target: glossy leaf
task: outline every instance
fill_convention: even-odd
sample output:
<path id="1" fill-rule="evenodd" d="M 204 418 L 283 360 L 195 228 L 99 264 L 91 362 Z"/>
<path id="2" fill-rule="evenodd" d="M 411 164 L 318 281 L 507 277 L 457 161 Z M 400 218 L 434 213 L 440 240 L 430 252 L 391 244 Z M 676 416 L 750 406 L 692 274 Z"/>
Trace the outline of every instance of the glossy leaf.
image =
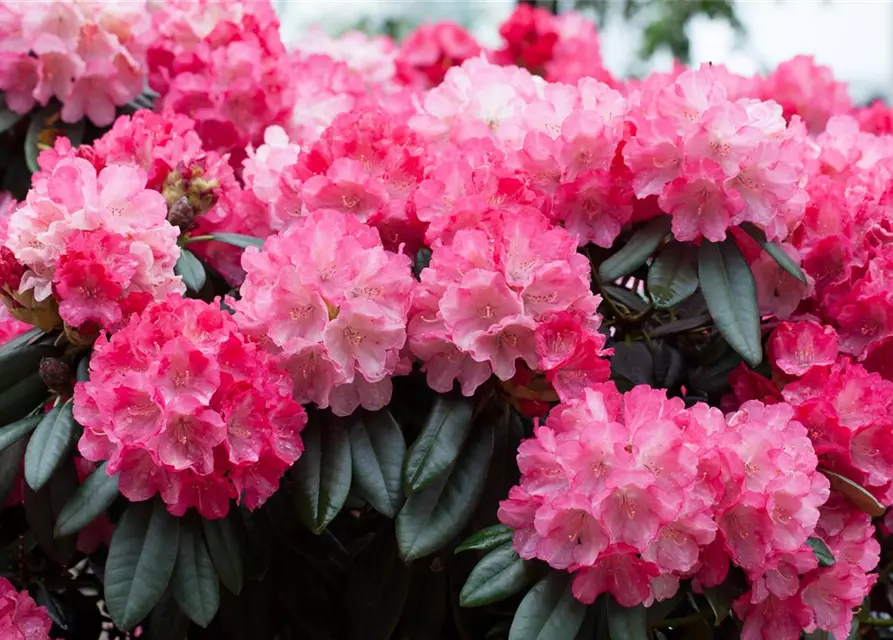
<path id="1" fill-rule="evenodd" d="M 403 481 L 408 493 L 417 492 L 429 485 L 448 469 L 455 462 L 472 427 L 473 400 L 462 396 L 446 395 L 437 395 L 422 431 L 409 449 L 408 454 L 403 470 Z"/>
<path id="2" fill-rule="evenodd" d="M 26 439 L 20 439 L 10 445 L 0 452 L 0 510 L 1 512 L 14 485 L 20 478 L 19 474 L 27 443 Z"/>
<path id="3" fill-rule="evenodd" d="M 107 510 L 119 495 L 117 475 L 109 476 L 106 470 L 106 463 L 102 462 L 84 481 L 60 513 L 55 526 L 55 536 L 61 536 L 70 535 L 78 532 L 88 525 Z"/>
<path id="4" fill-rule="evenodd" d="M 619 604 L 611 596 L 607 603 L 607 610 L 609 633 L 611 640 L 648 640 L 646 610 L 643 605 L 632 607 L 625 607 Z"/>
<path id="5" fill-rule="evenodd" d="M 523 599 L 515 613 L 507 640 L 573 640 L 583 624 L 588 608 L 578 601 L 571 592 L 571 576 L 565 572 L 553 571 L 534 586 Z"/>
<path id="6" fill-rule="evenodd" d="M 477 550 L 490 551 L 512 540 L 513 536 L 513 530 L 502 524 L 496 524 L 481 530 L 473 534 L 467 538 L 456 548 L 455 553 L 471 550 Z"/>
<path id="7" fill-rule="evenodd" d="M 37 327 L 31 329 L 11 339 L 0 346 L 0 358 L 13 351 L 19 350 L 27 345 L 33 344 L 46 334 L 44 331 Z"/>
<path id="8" fill-rule="evenodd" d="M 238 516 L 238 511 L 232 510 L 226 518 L 210 520 L 202 519 L 202 523 L 207 547 L 221 582 L 234 594 L 239 594 L 242 589 L 244 577 L 244 566 L 242 546 L 242 539 L 237 528 L 235 520 Z"/>
<path id="9" fill-rule="evenodd" d="M 302 433 L 305 449 L 292 471 L 295 482 L 298 513 L 305 525 L 315 533 L 320 534 L 340 511 L 346 500 L 351 486 L 352 468 L 350 445 L 344 420 L 329 414 L 318 413 Z"/>
<path id="10" fill-rule="evenodd" d="M 462 607 L 479 607 L 505 599 L 519 592 L 530 583 L 532 574 L 529 563 L 520 558 L 509 541 L 491 551 L 478 562 L 467 579 L 460 593 L 459 602 Z"/>
<path id="11" fill-rule="evenodd" d="M 630 274 L 647 261 L 670 231 L 670 216 L 662 216 L 651 221 L 634 233 L 623 247 L 599 265 L 598 275 L 601 282 L 610 282 Z"/>
<path id="12" fill-rule="evenodd" d="M 202 627 L 207 627 L 216 614 L 219 606 L 219 585 L 218 576 L 204 540 L 201 528 L 195 520 L 182 521 L 179 530 L 179 545 L 172 583 L 174 598 L 186 615 L 194 622 Z"/>
<path id="13" fill-rule="evenodd" d="M 73 416 L 73 403 L 70 401 L 54 408 L 44 416 L 31 436 L 26 450 L 24 474 L 27 482 L 35 491 L 39 491 L 46 483 L 61 463 L 67 456 L 74 442 L 77 426 Z"/>
<path id="14" fill-rule="evenodd" d="M 714 623 L 717 627 L 728 617 L 731 611 L 732 604 L 739 594 L 728 580 L 717 586 L 713 587 L 704 587 L 703 593 L 714 614 Z"/>
<path id="15" fill-rule="evenodd" d="M 760 316 L 758 307 L 755 281 L 749 265 L 733 240 L 727 239 L 720 243 L 703 242 L 699 247 L 698 258 L 698 274 L 701 288 L 711 316 L 730 346 L 754 367 L 762 361 L 762 349 L 760 327 Z"/>
<path id="16" fill-rule="evenodd" d="M 112 537 L 105 569 L 105 599 L 110 614 L 118 627 L 129 631 L 144 618 L 161 599 L 173 574 L 178 555 L 179 539 L 179 520 L 168 513 L 165 505 L 159 498 L 152 501 L 132 504 L 121 518 Z"/>
<path id="17" fill-rule="evenodd" d="M 352 461 L 353 479 L 360 495 L 376 510 L 390 518 L 394 518 L 403 503 L 402 477 L 402 468 L 406 447 L 402 432 L 396 421 L 386 408 L 377 412 L 357 412 L 348 421 L 348 431 Z"/>
<path id="18" fill-rule="evenodd" d="M 649 269 L 647 278 L 648 292 L 656 307 L 661 308 L 667 308 L 675 306 L 693 294 L 698 289 L 698 276 L 696 268 L 696 255 L 694 247 L 673 241 L 656 257 Z"/>
<path id="19" fill-rule="evenodd" d="M 408 561 L 423 557 L 443 547 L 459 534 L 469 521 L 482 494 L 487 480 L 489 464 L 494 445 L 493 427 L 479 425 L 453 467 L 419 492 L 409 495 L 397 518 L 396 524 L 398 545 L 402 559 Z"/>
<path id="20" fill-rule="evenodd" d="M 864 488 L 853 481 L 837 473 L 824 469 L 819 469 L 830 481 L 831 489 L 838 491 L 842 494 L 855 506 L 864 512 L 874 517 L 880 517 L 886 512 L 886 508 L 870 493 Z"/>
<path id="21" fill-rule="evenodd" d="M 768 241 L 763 231 L 751 223 L 746 222 L 741 225 L 741 228 L 760 244 L 765 251 L 788 273 L 805 284 L 807 283 L 807 278 L 800 267 L 787 253 L 782 246 L 774 242 Z"/>
<path id="22" fill-rule="evenodd" d="M 198 292 L 204 287 L 206 280 L 206 272 L 202 263 L 192 252 L 185 248 L 181 248 L 179 257 L 174 268 L 174 272 L 182 277 L 183 282 L 190 291 Z"/>
<path id="23" fill-rule="evenodd" d="M 819 538 L 813 537 L 809 537 L 806 542 L 811 547 L 820 567 L 829 567 L 835 565 L 835 558 L 832 551 L 828 547 L 824 541 Z"/>
<path id="24" fill-rule="evenodd" d="M 39 344 L 27 344 L 0 355 L 0 390 L 5 389 L 21 381 L 23 377 L 37 372 L 42 358 L 58 354 L 59 350 L 51 345 Z"/>
<path id="25" fill-rule="evenodd" d="M 46 401 L 47 390 L 38 373 L 34 373 L 8 388 L 0 392 L 0 424 L 7 425 L 23 418 Z"/>
<path id="26" fill-rule="evenodd" d="M 44 415 L 35 415 L 17 421 L 0 428 L 0 452 L 4 451 L 5 449 L 18 442 L 27 435 L 34 431 L 44 418 Z"/>
<path id="27" fill-rule="evenodd" d="M 215 240 L 234 246 L 241 248 L 246 248 L 250 246 L 262 247 L 265 239 L 247 235 L 231 233 L 212 233 L 211 235 Z"/>

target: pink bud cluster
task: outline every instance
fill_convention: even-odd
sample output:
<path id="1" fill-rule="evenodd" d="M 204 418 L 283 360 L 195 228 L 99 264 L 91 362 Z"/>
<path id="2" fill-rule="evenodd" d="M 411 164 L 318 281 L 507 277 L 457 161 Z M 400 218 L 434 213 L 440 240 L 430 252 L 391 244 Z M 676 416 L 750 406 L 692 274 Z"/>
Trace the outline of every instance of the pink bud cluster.
<path id="1" fill-rule="evenodd" d="M 107 472 L 119 475 L 120 492 L 131 501 L 144 501 L 159 493 L 173 515 L 182 515 L 193 506 L 205 518 L 225 517 L 232 498 L 254 510 L 276 490 L 280 477 L 299 457 L 303 449 L 300 434 L 307 420 L 304 410 L 292 399 L 289 379 L 265 352 L 241 333 L 231 315 L 214 304 L 172 296 L 147 308 L 113 336 L 97 341 L 90 363 L 90 382 L 79 382 L 75 390 L 74 418 L 85 428 L 78 447 L 83 457 L 93 461 L 108 460 Z"/>
<path id="2" fill-rule="evenodd" d="M 98 126 L 110 125 L 115 116 L 115 106 L 122 106 L 143 92 L 146 74 L 146 50 L 152 38 L 151 20 L 144 0 L 120 3 L 66 0 L 49 0 L 45 2 L 8 2 L 0 5 L 0 38 L 4 42 L 0 54 L 0 86 L 9 108 L 18 113 L 28 113 L 36 104 L 45 105 L 54 98 L 62 104 L 61 117 L 64 122 L 77 122 L 85 116 Z"/>
<path id="3" fill-rule="evenodd" d="M 0 577 L 0 637 L 10 640 L 49 640 L 52 623 L 45 608 L 38 606 L 26 591 L 17 591 L 13 585 L 5 578 Z"/>
<path id="4" fill-rule="evenodd" d="M 76 157 L 67 157 L 58 161 L 51 171 L 36 176 L 24 203 L 12 213 L 4 247 L 24 269 L 15 293 L 31 292 L 37 302 L 53 297 L 59 304 L 59 315 L 68 325 L 75 328 L 89 325 L 107 328 L 115 328 L 132 312 L 141 310 L 148 302 L 185 289 L 172 270 L 180 252 L 177 243 L 178 230 L 167 222 L 167 206 L 159 192 L 146 189 L 146 172 L 131 166 L 110 164 L 98 172 L 89 161 Z"/>
<path id="5" fill-rule="evenodd" d="M 408 255 L 386 251 L 376 230 L 351 215 L 321 208 L 301 218 L 284 231 L 268 238 L 262 250 L 249 246 L 241 260 L 247 275 L 240 289 L 241 299 L 232 303 L 236 311 L 235 318 L 245 333 L 264 344 L 293 376 L 295 398 L 303 404 L 312 402 L 323 408 L 330 406 L 336 415 L 350 415 L 358 406 L 378 411 L 390 401 L 392 389 L 391 376 L 408 372 L 410 364 L 402 355 L 413 282 Z"/>
<path id="6" fill-rule="evenodd" d="M 623 606 L 652 603 L 675 595 L 680 580 L 692 578 L 697 590 L 724 582 L 731 564 L 743 570 L 750 588 L 734 605 L 745 626 L 741 637 L 751 640 L 792 640 L 819 628 L 837 634 L 850 626 L 854 608 L 869 590 L 875 577 L 866 575 L 876 564 L 879 550 L 869 518 L 835 495 L 829 502 L 829 482 L 817 469 L 817 457 L 804 426 L 794 419 L 794 408 L 784 403 L 766 405 L 752 400 L 727 416 L 700 403 L 687 409 L 681 399 L 668 399 L 663 391 L 641 385 L 622 395 L 610 383 L 588 387 L 582 397 L 560 404 L 519 448 L 520 481 L 499 508 L 499 520 L 514 529 L 514 546 L 522 558 L 536 558 L 573 574 L 573 594 L 584 603 L 592 603 L 601 593 L 609 593 Z M 829 547 L 837 563 L 821 569 L 809 540 L 816 537 Z"/>
<path id="7" fill-rule="evenodd" d="M 590 292 L 590 266 L 587 259 L 575 251 L 575 239 L 561 227 L 554 227 L 537 209 L 529 208 L 501 214 L 497 212 L 477 224 L 457 231 L 450 242 L 435 240 L 429 265 L 421 273 L 421 284 L 414 303 L 409 329 L 411 350 L 423 363 L 430 387 L 441 392 L 449 391 L 457 379 L 468 396 L 493 373 L 503 382 L 516 375 L 517 360 L 521 360 L 532 370 L 546 371 L 561 398 L 579 394 L 581 383 L 602 381 L 609 376 L 607 361 L 602 358 L 605 337 L 598 332 L 601 317 L 595 312 L 601 299 Z"/>

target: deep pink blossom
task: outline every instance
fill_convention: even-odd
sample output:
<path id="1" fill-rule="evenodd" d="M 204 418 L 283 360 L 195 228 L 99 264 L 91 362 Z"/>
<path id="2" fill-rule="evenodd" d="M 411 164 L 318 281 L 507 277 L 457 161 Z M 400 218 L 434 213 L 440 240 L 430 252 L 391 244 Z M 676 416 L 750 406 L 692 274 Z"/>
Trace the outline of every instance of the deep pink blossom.
<path id="1" fill-rule="evenodd" d="M 0 578 L 0 635 L 11 640 L 49 640 L 49 634 L 52 623 L 45 608 L 38 606 L 26 591 L 17 591 L 13 585 L 5 578 Z"/>

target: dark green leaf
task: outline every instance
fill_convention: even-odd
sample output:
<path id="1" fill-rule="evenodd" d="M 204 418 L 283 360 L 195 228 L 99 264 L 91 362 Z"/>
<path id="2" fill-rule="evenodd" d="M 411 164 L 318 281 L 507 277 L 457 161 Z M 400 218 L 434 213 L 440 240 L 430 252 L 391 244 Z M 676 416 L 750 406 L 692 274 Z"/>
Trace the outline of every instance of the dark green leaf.
<path id="1" fill-rule="evenodd" d="M 43 414 L 22 419 L 0 428 L 0 452 L 21 440 L 25 436 L 32 432 L 44 418 Z"/>
<path id="2" fill-rule="evenodd" d="M 651 353 L 647 345 L 641 342 L 633 342 L 629 343 L 619 343 L 614 346 L 614 354 L 611 360 L 611 366 L 612 376 L 624 378 L 635 385 L 640 384 L 652 385 L 653 381 L 653 361 Z"/>
<path id="3" fill-rule="evenodd" d="M 659 326 L 649 332 L 649 337 L 656 338 L 677 334 L 708 326 L 711 322 L 710 315 L 700 315 L 688 318 L 682 318 Z"/>
<path id="4" fill-rule="evenodd" d="M 318 414 L 302 433 L 305 449 L 292 471 L 295 481 L 298 512 L 305 525 L 315 533 L 320 534 L 340 511 L 349 493 L 352 474 L 352 466 L 350 445 L 344 420 L 329 414 Z"/>
<path id="5" fill-rule="evenodd" d="M 760 316 L 758 308 L 755 282 L 749 265 L 732 239 L 728 238 L 720 243 L 704 242 L 700 245 L 698 271 L 701 289 L 708 306 L 711 316 L 731 347 L 753 366 L 758 365 L 762 359 L 762 349 L 760 327 Z"/>
<path id="6" fill-rule="evenodd" d="M 105 461 L 89 475 L 77 490 L 72 498 L 63 508 L 56 523 L 55 536 L 63 536 L 76 533 L 88 525 L 109 508 L 119 494 L 117 475 L 109 476 L 106 470 Z"/>
<path id="7" fill-rule="evenodd" d="M 244 569 L 241 538 L 234 519 L 238 517 L 238 511 L 232 510 L 226 518 L 210 520 L 202 520 L 208 550 L 221 581 L 232 593 L 238 594 L 242 591 Z"/>
<path id="8" fill-rule="evenodd" d="M 55 355 L 60 351 L 51 345 L 30 344 L 24 345 L 0 355 L 0 390 L 5 389 L 21 381 L 24 376 L 37 373 L 42 358 Z"/>
<path id="9" fill-rule="evenodd" d="M 26 114 L 21 114 L 11 110 L 6 103 L 5 95 L 0 92 L 0 133 L 5 132 L 19 122 Z"/>
<path id="10" fill-rule="evenodd" d="M 729 615 L 733 601 L 740 595 L 731 582 L 728 580 L 717 586 L 713 587 L 706 587 L 702 590 L 714 614 L 715 626 L 719 626 Z"/>
<path id="11" fill-rule="evenodd" d="M 571 576 L 565 572 L 553 571 L 530 590 L 520 604 L 515 614 L 507 640 L 573 640 L 581 627 L 588 609 L 574 597 L 571 590 Z"/>
<path id="12" fill-rule="evenodd" d="M 532 575 L 528 563 L 520 558 L 509 541 L 490 552 L 479 561 L 472 571 L 461 590 L 459 601 L 461 607 L 475 607 L 482 606 L 505 599 L 519 592 L 530 583 Z"/>
<path id="13" fill-rule="evenodd" d="M 473 534 L 467 538 L 456 548 L 455 553 L 458 553 L 469 550 L 477 550 L 490 551 L 513 539 L 513 530 L 502 524 L 496 524 L 481 530 Z"/>
<path id="14" fill-rule="evenodd" d="M 423 270 L 428 267 L 431 259 L 432 253 L 431 249 L 427 247 L 423 247 L 418 250 L 413 265 L 413 273 L 418 278 Z"/>
<path id="15" fill-rule="evenodd" d="M 402 432 L 396 421 L 387 409 L 376 412 L 356 412 L 348 421 L 348 430 L 352 460 L 353 479 L 360 494 L 374 509 L 393 519 L 403 503 L 403 495 L 401 478 L 402 468 L 406 447 Z"/>
<path id="16" fill-rule="evenodd" d="M 0 357 L 5 356 L 9 353 L 34 343 L 44 335 L 44 331 L 37 327 L 30 330 L 11 339 L 0 346 Z"/>
<path id="17" fill-rule="evenodd" d="M 206 272 L 202 263 L 192 252 L 185 248 L 181 248 L 179 257 L 175 265 L 174 270 L 175 274 L 180 275 L 184 283 L 188 289 L 194 292 L 198 292 L 204 287 L 206 280 Z"/>
<path id="18" fill-rule="evenodd" d="M 36 585 L 31 591 L 37 605 L 45 608 L 47 614 L 54 624 L 63 630 L 68 631 L 68 621 L 63 610 L 60 606 L 57 597 L 50 592 L 45 584 L 41 582 Z"/>
<path id="19" fill-rule="evenodd" d="M 73 416 L 73 402 L 69 401 L 62 405 L 55 407 L 43 417 L 31 437 L 26 450 L 24 475 L 27 482 L 35 491 L 39 491 L 45 484 L 68 454 L 74 443 L 77 425 Z"/>
<path id="20" fill-rule="evenodd" d="M 601 264 L 598 271 L 599 279 L 603 282 L 610 282 L 630 274 L 647 261 L 670 231 L 670 216 L 662 216 L 649 222 L 635 233 L 624 246 Z"/>
<path id="21" fill-rule="evenodd" d="M 358 556 L 349 576 L 346 597 L 346 604 L 350 640 L 387 640 L 391 638 L 407 602 L 413 570 L 400 561 L 395 547 L 392 531 L 388 528 L 377 535 L 370 545 Z"/>
<path id="22" fill-rule="evenodd" d="M 807 281 L 806 277 L 799 265 L 795 262 L 779 244 L 767 240 L 763 231 L 751 223 L 746 222 L 741 225 L 742 229 L 758 242 L 767 253 L 788 273 L 805 284 Z"/>
<path id="23" fill-rule="evenodd" d="M 46 400 L 47 390 L 38 373 L 34 373 L 0 393 L 0 424 L 9 424 L 23 418 L 39 406 Z"/>
<path id="24" fill-rule="evenodd" d="M 648 306 L 648 302 L 636 292 L 624 287 L 606 284 L 601 286 L 604 294 L 615 302 L 635 313 L 639 313 L 645 310 Z"/>
<path id="25" fill-rule="evenodd" d="M 406 561 L 423 557 L 445 546 L 467 525 L 483 492 L 487 478 L 489 463 L 494 445 L 494 432 L 492 426 L 479 426 L 453 467 L 443 473 L 432 483 L 419 492 L 409 495 L 397 518 L 397 539 L 401 557 Z"/>
<path id="26" fill-rule="evenodd" d="M 26 483 L 24 487 L 24 503 L 26 518 L 41 548 L 52 559 L 62 565 L 67 565 L 75 553 L 76 536 L 67 536 L 56 538 L 54 534 L 55 525 L 61 512 L 78 488 L 78 478 L 73 459 L 68 458 L 40 491 L 34 492 Z"/>
<path id="27" fill-rule="evenodd" d="M 89 380 L 89 372 L 90 354 L 87 354 L 78 361 L 76 372 L 76 381 L 81 382 L 85 382 Z"/>
<path id="28" fill-rule="evenodd" d="M 191 518 L 190 521 L 182 521 L 179 530 L 179 547 L 172 581 L 173 593 L 175 600 L 190 619 L 201 627 L 207 627 L 215 616 L 219 606 L 219 583 L 217 573 L 205 543 L 203 534 L 196 520 Z"/>
<path id="29" fill-rule="evenodd" d="M 5 503 L 15 482 L 20 478 L 19 474 L 27 442 L 25 439 L 20 439 L 11 445 L 5 448 L 0 454 L 0 511 Z"/>
<path id="30" fill-rule="evenodd" d="M 649 268 L 647 280 L 648 292 L 656 307 L 661 308 L 667 308 L 675 306 L 690 296 L 698 289 L 698 275 L 696 269 L 696 252 L 693 246 L 673 241 L 659 254 Z"/>
<path id="31" fill-rule="evenodd" d="M 864 488 L 850 479 L 831 471 L 824 469 L 818 469 L 829 478 L 831 488 L 841 493 L 855 506 L 864 512 L 874 517 L 878 517 L 884 515 L 886 509 L 875 497 Z"/>
<path id="32" fill-rule="evenodd" d="M 646 609 L 646 621 L 648 626 L 652 627 L 666 618 L 677 608 L 685 597 L 685 595 L 682 591 L 678 591 L 673 597 L 663 600 L 655 602 Z M 608 594 L 602 594 L 606 601 L 612 597 Z"/>
<path id="33" fill-rule="evenodd" d="M 820 567 L 829 567 L 835 565 L 835 557 L 824 541 L 819 538 L 813 537 L 807 538 L 807 544 L 811 547 Z"/>
<path id="34" fill-rule="evenodd" d="M 446 395 L 436 395 L 433 407 L 419 436 L 409 449 L 403 472 L 403 479 L 407 492 L 417 492 L 430 484 L 448 469 L 455 461 L 472 427 L 473 400 L 462 396 Z"/>
<path id="35" fill-rule="evenodd" d="M 75 123 L 66 123 L 61 120 L 60 108 L 58 104 L 52 103 L 32 114 L 25 140 L 25 157 L 29 168 L 33 174 L 40 169 L 37 161 L 39 153 L 44 149 L 52 147 L 57 134 L 69 138 L 73 147 L 79 146 L 83 138 L 85 127 L 85 120 L 81 120 Z"/>
<path id="36" fill-rule="evenodd" d="M 262 247 L 265 239 L 247 235 L 231 233 L 212 233 L 211 235 L 216 240 L 234 246 L 241 248 L 246 248 L 250 246 Z"/>
<path id="37" fill-rule="evenodd" d="M 112 537 L 105 569 L 105 600 L 110 614 L 118 627 L 129 631 L 144 618 L 161 599 L 173 574 L 178 554 L 179 538 L 179 521 L 168 513 L 165 505 L 159 498 L 149 502 L 133 503 L 122 517 Z"/>
<path id="38" fill-rule="evenodd" d="M 642 604 L 634 607 L 622 607 L 612 596 L 607 602 L 609 632 L 611 640 L 648 640 L 646 614 L 646 609 Z"/>

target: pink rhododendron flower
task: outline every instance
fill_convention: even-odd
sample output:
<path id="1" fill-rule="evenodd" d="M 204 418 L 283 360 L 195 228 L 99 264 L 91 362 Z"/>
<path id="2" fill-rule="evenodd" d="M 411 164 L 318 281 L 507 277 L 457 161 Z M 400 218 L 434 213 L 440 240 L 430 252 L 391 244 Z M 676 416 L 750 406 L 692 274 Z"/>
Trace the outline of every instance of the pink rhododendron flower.
<path id="1" fill-rule="evenodd" d="M 0 634 L 4 639 L 15 640 L 49 640 L 52 623 L 45 608 L 38 606 L 26 591 L 17 591 L 13 585 L 5 578 L 0 577 Z"/>
<path id="2" fill-rule="evenodd" d="M 99 339 L 90 362 L 90 381 L 78 383 L 74 397 L 75 418 L 85 428 L 78 447 L 84 458 L 94 461 L 108 460 L 106 472 L 119 475 L 121 492 L 132 501 L 147 500 L 158 492 L 172 514 L 180 515 L 193 506 L 206 518 L 225 517 L 232 497 L 252 509 L 258 507 L 274 492 L 282 473 L 294 463 L 302 451 L 300 432 L 307 420 L 304 410 L 291 398 L 291 383 L 269 355 L 242 334 L 229 314 L 213 304 L 173 296 L 149 306 L 110 338 Z"/>
<path id="3" fill-rule="evenodd" d="M 563 229 L 551 226 L 547 219 L 532 209 L 519 209 L 517 215 L 492 213 L 484 222 L 456 231 L 451 242 L 435 241 L 429 266 L 421 272 L 421 286 L 415 302 L 409 327 L 410 348 L 422 361 L 430 384 L 436 389 L 448 390 L 456 378 L 462 383 L 463 393 L 469 394 L 493 372 L 503 382 L 515 376 L 517 360 L 522 360 L 530 369 L 546 372 L 559 371 L 590 345 L 592 357 L 601 364 L 605 339 L 598 331 L 600 319 L 596 311 L 600 299 L 589 291 L 589 262 L 575 251 L 575 240 Z M 598 382 L 607 378 L 607 366 L 597 366 Z M 556 388 L 560 395 L 569 388 L 560 384 Z M 566 338 L 563 323 L 567 323 L 570 334 Z M 541 323 L 550 328 L 538 329 Z"/>
<path id="4" fill-rule="evenodd" d="M 794 115 L 801 116 L 811 131 L 818 132 L 823 130 L 829 117 L 850 112 L 852 104 L 845 84 L 835 80 L 830 68 L 817 64 L 811 56 L 800 55 L 782 63 L 761 82 L 759 89 L 761 99 L 777 101 L 784 109 L 785 118 L 789 119 Z"/>
<path id="5" fill-rule="evenodd" d="M 469 33 L 459 25 L 452 22 L 439 22 L 420 25 L 413 33 L 400 44 L 395 63 L 398 77 L 404 83 L 422 88 L 429 88 L 440 84 L 443 80 L 446 72 L 450 67 L 462 64 L 467 59 L 477 56 L 482 48 Z"/>
<path id="6" fill-rule="evenodd" d="M 153 36 L 151 20 L 146 2 L 141 0 L 126 3 L 80 2 L 69 0 L 52 0 L 38 3 L 5 3 L 0 9 L 3 46 L 0 50 L 0 90 L 4 90 L 7 106 L 18 113 L 27 113 L 35 104 L 46 105 L 53 97 L 62 104 L 61 117 L 64 122 L 76 122 L 87 116 L 96 126 L 105 127 L 113 122 L 116 108 L 137 97 L 143 91 L 147 69 L 146 53 Z"/>
<path id="7" fill-rule="evenodd" d="M 240 291 L 241 299 L 233 302 L 237 322 L 247 334 L 261 341 L 292 375 L 295 398 L 302 403 L 313 402 L 324 408 L 330 406 L 337 415 L 349 415 L 359 406 L 372 410 L 383 408 L 391 398 L 391 377 L 404 371 L 401 351 L 406 341 L 406 326 L 413 285 L 408 256 L 385 250 L 378 233 L 352 215 L 330 210 L 319 210 L 298 219 L 288 229 L 267 239 L 263 249 L 247 248 L 241 262 L 247 274 Z"/>
<path id="8" fill-rule="evenodd" d="M 110 328 L 118 326 L 129 313 L 141 310 L 149 301 L 184 291 L 184 287 L 172 270 L 180 252 L 176 242 L 179 231 L 167 222 L 167 207 L 161 194 L 146 188 L 146 174 L 141 168 L 111 163 L 98 173 L 89 161 L 76 157 L 66 157 L 56 162 L 52 169 L 36 176 L 25 201 L 10 217 L 5 247 L 24 269 L 16 293 L 30 292 L 38 302 L 53 296 L 59 304 L 61 317 L 71 328 L 86 325 Z"/>
<path id="9" fill-rule="evenodd" d="M 787 375 L 801 376 L 815 366 L 825 366 L 833 364 L 837 358 L 839 345 L 836 333 L 833 328 L 810 321 L 794 322 L 786 322 L 779 325 L 775 330 L 771 338 L 769 347 L 775 366 Z"/>

